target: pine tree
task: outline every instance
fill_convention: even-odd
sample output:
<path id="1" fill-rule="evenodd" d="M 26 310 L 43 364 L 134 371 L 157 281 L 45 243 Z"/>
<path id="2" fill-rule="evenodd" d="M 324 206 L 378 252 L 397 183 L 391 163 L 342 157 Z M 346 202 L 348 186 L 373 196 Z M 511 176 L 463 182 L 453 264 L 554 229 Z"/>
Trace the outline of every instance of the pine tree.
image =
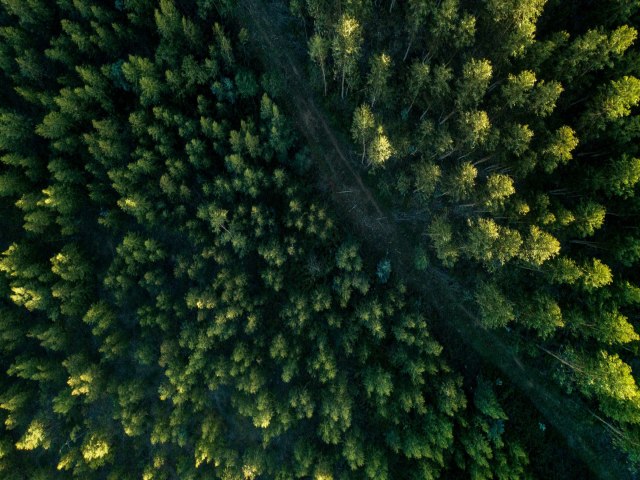
<path id="1" fill-rule="evenodd" d="M 344 99 L 346 91 L 345 87 L 354 83 L 356 78 L 357 68 L 357 64 L 360 54 L 362 39 L 361 27 L 357 20 L 345 14 L 341 18 L 337 24 L 335 34 L 332 43 L 332 50 L 334 62 L 336 69 L 336 75 L 339 79 L 341 87 L 341 98 Z"/>

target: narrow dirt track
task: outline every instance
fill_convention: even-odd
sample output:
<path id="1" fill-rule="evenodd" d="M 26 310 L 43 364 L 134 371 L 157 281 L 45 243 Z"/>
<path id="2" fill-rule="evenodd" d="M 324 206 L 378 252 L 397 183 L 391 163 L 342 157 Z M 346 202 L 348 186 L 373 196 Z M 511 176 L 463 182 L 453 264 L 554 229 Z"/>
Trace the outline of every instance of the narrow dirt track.
<path id="1" fill-rule="evenodd" d="M 248 27 L 256 51 L 268 71 L 274 72 L 284 79 L 286 97 L 277 100 L 295 121 L 300 134 L 315 148 L 318 173 L 324 184 L 330 185 L 331 199 L 345 221 L 349 223 L 350 231 L 358 236 L 373 251 L 388 255 L 401 279 L 418 291 L 430 290 L 428 295 L 439 318 L 431 318 L 430 329 L 445 346 L 450 342 L 464 343 L 483 361 L 499 370 L 528 397 L 545 419 L 566 437 L 568 444 L 599 479 L 633 479 L 629 471 L 616 461 L 620 456 L 612 447 L 607 430 L 580 400 L 567 397 L 537 370 L 528 365 L 509 344 L 508 336 L 481 328 L 477 318 L 462 303 L 465 293 L 455 280 L 443 271 L 433 268 L 421 274 L 411 267 L 414 244 L 401 227 L 393 222 L 393 215 L 382 207 L 362 180 L 357 162 L 350 160 L 350 147 L 332 130 L 320 108 L 316 107 L 315 95 L 301 72 L 305 72 L 303 60 L 297 58 L 287 37 L 288 12 L 278 0 L 273 1 L 266 5 L 264 0 L 240 0 L 236 15 L 239 22 Z"/>

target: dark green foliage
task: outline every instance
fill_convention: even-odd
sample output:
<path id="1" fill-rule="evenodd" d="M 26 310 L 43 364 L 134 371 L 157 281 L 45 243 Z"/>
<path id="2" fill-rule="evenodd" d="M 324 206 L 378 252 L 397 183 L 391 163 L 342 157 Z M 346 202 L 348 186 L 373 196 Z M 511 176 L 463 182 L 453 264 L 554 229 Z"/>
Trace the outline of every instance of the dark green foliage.
<path id="1" fill-rule="evenodd" d="M 259 74 L 246 46 L 247 33 L 227 17 L 234 4 L 208 1 L 5 1 L 0 8 L 0 70 L 6 86 L 0 97 L 0 193 L 3 197 L 0 272 L 0 477 L 5 478 L 153 479 L 362 478 L 437 477 L 454 468 L 470 472 L 491 468 L 522 472 L 528 457 L 515 442 L 505 440 L 506 415 L 496 420 L 480 400 L 477 410 L 467 399 L 462 377 L 450 367 L 440 344 L 429 334 L 429 312 L 392 274 L 391 261 L 367 262 L 358 244 L 336 225 L 333 214 L 309 186 L 310 154 L 294 133 L 293 126 L 273 99 L 274 79 Z M 336 73 L 347 95 L 357 88 L 359 28 L 345 13 L 332 43 L 323 46 L 342 58 Z M 384 102 L 392 66 L 381 53 L 366 80 L 371 104 Z M 381 166 L 394 152 L 380 125 L 365 140 L 368 161 Z M 497 399 L 486 392 L 491 408 L 500 410 Z M 499 204 L 504 196 L 494 188 L 491 199 Z M 418 263 L 429 262 L 423 251 Z"/>
<path id="2" fill-rule="evenodd" d="M 466 365 L 432 336 L 424 292 L 409 291 L 400 281 L 412 267 L 368 254 L 313 189 L 314 163 L 279 101 L 288 95 L 286 79 L 258 71 L 248 40 L 250 33 L 237 23 L 242 7 L 231 1 L 143 0 L 3 0 L 0 4 L 0 245 L 0 474 L 1 478 L 158 479 L 182 478 L 261 479 L 529 478 L 527 444 L 513 438 L 513 423 L 537 428 L 539 418 L 513 419 L 507 395 Z M 291 9 L 307 30 L 311 72 L 344 131 L 351 133 L 361 164 L 370 171 L 401 218 L 416 219 L 416 239 L 409 263 L 421 272 L 444 268 L 471 292 L 459 301 L 476 313 L 480 328 L 501 330 L 569 393 L 582 395 L 632 462 L 639 462 L 640 397 L 637 370 L 640 238 L 637 233 L 640 78 L 637 48 L 638 2 L 528 0 L 356 1 L 290 1 Z"/>

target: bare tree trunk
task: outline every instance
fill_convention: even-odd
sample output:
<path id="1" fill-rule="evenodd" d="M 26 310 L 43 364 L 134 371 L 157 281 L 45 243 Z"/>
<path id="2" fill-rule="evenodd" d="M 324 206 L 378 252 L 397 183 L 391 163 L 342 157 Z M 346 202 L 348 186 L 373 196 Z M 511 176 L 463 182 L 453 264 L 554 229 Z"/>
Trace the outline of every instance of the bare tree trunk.
<path id="1" fill-rule="evenodd" d="M 322 63 L 320 64 L 323 77 L 324 91 L 324 96 L 328 95 L 327 94 L 327 85 L 325 71 L 324 64 Z"/>
<path id="2" fill-rule="evenodd" d="M 585 370 L 577 365 L 571 363 L 547 349 L 541 346 L 536 344 L 536 347 L 553 357 L 559 361 L 563 364 L 576 371 L 583 373 L 585 372 Z"/>
<path id="3" fill-rule="evenodd" d="M 407 111 L 407 113 L 409 113 L 414 105 L 420 93 L 420 91 L 418 91 L 418 92 L 414 97 Z"/>
<path id="4" fill-rule="evenodd" d="M 453 110 L 447 115 L 439 122 L 439 125 L 441 125 L 446 122 L 449 118 L 455 114 L 456 110 Z"/>
<path id="5" fill-rule="evenodd" d="M 476 166 L 485 162 L 493 158 L 494 155 L 493 154 L 485 157 L 472 163 L 473 166 Z"/>
<path id="6" fill-rule="evenodd" d="M 344 90 L 345 76 L 345 72 L 344 68 L 342 72 L 341 87 L 341 99 L 344 99 Z"/>
<path id="7" fill-rule="evenodd" d="M 570 240 L 570 243 L 587 246 L 588 247 L 596 249 L 605 250 L 607 249 L 603 247 L 601 247 L 595 242 L 586 241 L 580 240 Z"/>
<path id="8" fill-rule="evenodd" d="M 441 161 L 452 155 L 456 150 L 454 149 L 448 153 L 437 158 L 437 161 Z"/>
<path id="9" fill-rule="evenodd" d="M 590 97 L 585 96 L 573 102 L 568 106 L 571 107 L 583 102 L 589 98 Z"/>
<path id="10" fill-rule="evenodd" d="M 403 62 L 407 60 L 406 59 L 408 55 L 410 49 L 412 45 L 413 39 L 412 37 L 411 39 L 406 50 L 403 58 Z"/>
<path id="11" fill-rule="evenodd" d="M 502 81 L 503 80 L 499 80 L 495 82 L 488 87 L 487 92 L 490 92 L 496 88 Z"/>

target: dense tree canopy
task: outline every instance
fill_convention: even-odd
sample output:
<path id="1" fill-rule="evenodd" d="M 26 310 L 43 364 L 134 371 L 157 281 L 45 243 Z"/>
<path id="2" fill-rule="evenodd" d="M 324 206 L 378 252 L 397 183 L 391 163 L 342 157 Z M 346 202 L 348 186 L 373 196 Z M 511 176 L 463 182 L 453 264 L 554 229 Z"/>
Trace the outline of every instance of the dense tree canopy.
<path id="1" fill-rule="evenodd" d="M 348 235 L 305 179 L 310 177 L 308 154 L 276 102 L 269 79 L 255 68 L 245 30 L 227 15 L 233 5 L 222 2 L 134 1 L 6 1 L 0 7 L 0 64 L 3 86 L 0 108 L 0 192 L 2 196 L 0 340 L 0 474 L 4 479 L 39 478 L 123 479 L 392 478 L 432 478 L 448 472 L 468 472 L 476 478 L 489 478 L 497 470 L 506 478 L 521 475 L 529 464 L 525 449 L 504 430 L 509 419 L 500 406 L 500 392 L 487 380 L 476 394 L 447 362 L 441 345 L 429 332 L 429 314 L 394 274 L 389 259 L 365 259 L 356 239 Z M 345 96 L 357 87 L 362 29 L 355 17 L 344 14 L 338 21 L 330 41 L 323 30 L 308 42 L 326 83 L 334 72 Z M 354 114 L 353 135 L 367 164 L 382 167 L 396 150 L 369 107 L 384 102 L 391 69 L 390 57 L 383 53 L 371 61 L 367 102 Z"/>
<path id="2" fill-rule="evenodd" d="M 315 32 L 331 35 L 331 25 L 339 25 L 338 11 L 360 24 L 359 73 L 351 74 L 353 86 L 338 96 L 335 82 L 328 85 L 327 107 L 340 112 L 354 111 L 354 129 L 358 113 L 365 107 L 372 124 L 384 128 L 393 149 L 383 168 L 371 170 L 379 191 L 405 218 L 416 219 L 412 231 L 425 242 L 422 249 L 466 286 L 482 324 L 489 328 L 508 328 L 515 342 L 527 345 L 527 351 L 570 392 L 580 391 L 620 435 L 620 444 L 635 461 L 639 460 L 638 425 L 638 342 L 637 297 L 621 293 L 637 289 L 638 235 L 638 108 L 640 100 L 637 40 L 640 14 L 638 2 L 608 2 L 537 0 L 494 0 L 483 2 L 460 0 L 391 2 L 303 2 L 302 15 Z M 371 84 L 384 54 L 385 77 L 373 102 Z M 606 362 L 610 375 L 624 382 L 625 388 L 605 386 L 599 371 Z M 316 70 L 310 64 L 310 78 L 315 82 Z M 330 56 L 325 64 L 340 63 Z"/>
<path id="3" fill-rule="evenodd" d="M 353 168 L 362 170 L 383 204 L 411 224 L 411 268 L 372 248 L 321 193 L 315 145 L 304 143 L 282 79 L 262 67 L 240 3 L 227 0 L 0 0 L 0 287 L 0 476 L 4 479 L 344 479 L 521 478 L 546 477 L 559 457 L 575 467 L 569 449 L 526 397 L 465 348 L 433 333 L 438 316 L 429 286 L 407 287 L 416 272 L 432 271 L 460 285 L 460 305 L 472 311 L 478 331 L 499 330 L 556 385 L 588 406 L 590 415 L 607 425 L 631 473 L 640 462 L 640 394 L 637 378 L 640 235 L 638 229 L 640 75 L 637 50 L 638 2 L 511 0 L 374 1 L 294 0 L 287 2 L 303 40 L 291 50 L 308 50 L 308 68 L 298 72 L 332 111 L 331 125 L 353 141 Z M 565 478 L 583 478 L 577 469 Z"/>

